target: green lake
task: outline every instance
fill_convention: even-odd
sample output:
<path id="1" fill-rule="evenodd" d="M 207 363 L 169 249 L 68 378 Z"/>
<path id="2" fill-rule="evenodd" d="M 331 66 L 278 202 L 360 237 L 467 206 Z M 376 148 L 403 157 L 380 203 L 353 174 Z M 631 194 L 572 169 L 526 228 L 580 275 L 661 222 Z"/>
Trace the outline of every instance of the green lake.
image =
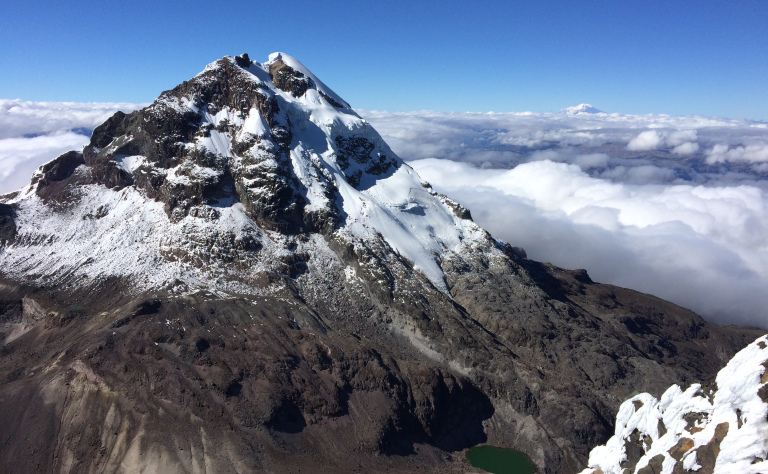
<path id="1" fill-rule="evenodd" d="M 534 474 L 534 467 L 528 456 L 516 450 L 508 449 L 485 445 L 471 448 L 466 455 L 467 459 L 472 466 L 484 470 L 493 474 Z"/>

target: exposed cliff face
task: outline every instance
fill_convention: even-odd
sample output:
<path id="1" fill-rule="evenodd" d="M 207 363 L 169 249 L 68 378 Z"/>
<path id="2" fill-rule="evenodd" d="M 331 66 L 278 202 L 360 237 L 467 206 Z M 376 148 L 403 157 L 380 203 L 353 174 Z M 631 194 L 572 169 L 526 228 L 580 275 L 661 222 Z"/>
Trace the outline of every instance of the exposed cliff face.
<path id="1" fill-rule="evenodd" d="M 97 128 L 83 152 L 70 152 L 39 169 L 30 186 L 0 200 L 0 329 L 2 336 L 0 403 L 0 463 L 21 471 L 35 468 L 103 472 L 146 468 L 187 472 L 245 470 L 288 471 L 311 463 L 320 470 L 465 470 L 462 449 L 484 441 L 525 451 L 544 472 L 573 472 L 585 466 L 589 448 L 608 439 L 618 402 L 637 389 L 658 391 L 672 384 L 711 379 L 717 370 L 716 354 L 729 357 L 760 333 L 755 330 L 715 327 L 686 310 L 647 295 L 592 282 L 585 271 L 567 271 L 526 259 L 523 251 L 499 241 L 473 223 L 466 208 L 437 193 L 391 151 L 378 134 L 341 99 L 292 57 L 277 53 L 261 65 L 245 55 L 216 61 L 194 78 L 161 95 L 150 107 L 128 114 L 118 113 Z"/>

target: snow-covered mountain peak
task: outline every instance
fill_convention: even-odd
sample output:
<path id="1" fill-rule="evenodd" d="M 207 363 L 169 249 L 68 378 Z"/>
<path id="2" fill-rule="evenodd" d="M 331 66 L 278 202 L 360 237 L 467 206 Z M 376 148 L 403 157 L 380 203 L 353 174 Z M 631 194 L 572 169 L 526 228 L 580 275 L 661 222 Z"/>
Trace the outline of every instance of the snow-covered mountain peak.
<path id="1" fill-rule="evenodd" d="M 212 258 L 193 243 L 203 239 L 210 250 L 225 251 L 227 260 L 250 261 L 253 272 L 270 268 L 266 250 L 276 245 L 269 232 L 289 236 L 316 234 L 362 246 L 380 240 L 442 291 L 448 292 L 440 265 L 443 258 L 475 243 L 496 248 L 493 240 L 470 220 L 462 207 L 437 193 L 391 150 L 378 133 L 339 97 L 297 60 L 283 53 L 273 53 L 265 63 L 251 61 L 247 54 L 215 60 L 195 77 L 162 94 L 152 105 L 130 114 L 117 113 L 94 131 L 90 144 L 81 152 L 69 152 L 41 168 L 34 178 L 31 187 L 6 202 L 15 209 L 16 242 L 1 248 L 5 269 L 19 276 L 44 275 L 48 278 L 78 275 L 93 279 L 151 273 L 148 268 L 161 269 L 146 285 L 151 287 L 177 280 L 208 280 L 202 273 L 226 262 L 209 263 L 203 272 L 201 262 Z M 99 255 L 112 253 L 128 261 L 104 261 Z M 61 244 L 62 251 L 42 251 Z M 182 274 L 193 266 L 194 276 Z M 43 238 L 56 229 L 53 240 Z M 127 237 L 134 245 L 124 245 Z"/>
<path id="2" fill-rule="evenodd" d="M 569 107 L 562 109 L 562 113 L 569 115 L 588 114 L 593 114 L 604 113 L 604 112 L 592 106 L 591 104 L 584 103 L 576 106 Z"/>

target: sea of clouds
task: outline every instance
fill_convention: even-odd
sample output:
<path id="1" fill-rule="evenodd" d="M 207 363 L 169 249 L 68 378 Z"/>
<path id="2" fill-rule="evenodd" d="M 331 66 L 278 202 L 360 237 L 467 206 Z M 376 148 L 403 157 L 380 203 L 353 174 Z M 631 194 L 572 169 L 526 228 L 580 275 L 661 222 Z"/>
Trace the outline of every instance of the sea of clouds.
<path id="1" fill-rule="evenodd" d="M 768 123 L 701 117 L 642 116 L 599 113 L 485 113 L 390 112 L 360 111 L 394 149 L 439 191 L 451 196 L 470 209 L 475 220 L 497 237 L 525 249 L 529 257 L 569 268 L 586 268 L 594 280 L 648 292 L 694 310 L 709 320 L 724 324 L 747 324 L 768 327 Z"/>
<path id="2" fill-rule="evenodd" d="M 586 268 L 594 280 L 648 292 L 695 310 L 709 320 L 724 324 L 749 324 L 768 328 L 768 123 L 703 117 L 644 116 L 598 113 L 465 113 L 357 111 L 379 131 L 392 148 L 440 192 L 444 192 L 469 208 L 475 220 L 498 238 L 524 248 L 530 257 L 568 268 Z M 47 103 L 0 99 L 0 195 L 27 185 L 33 170 L 67 150 L 82 148 L 93 129 L 117 110 L 130 111 L 141 106 L 137 104 Z"/>

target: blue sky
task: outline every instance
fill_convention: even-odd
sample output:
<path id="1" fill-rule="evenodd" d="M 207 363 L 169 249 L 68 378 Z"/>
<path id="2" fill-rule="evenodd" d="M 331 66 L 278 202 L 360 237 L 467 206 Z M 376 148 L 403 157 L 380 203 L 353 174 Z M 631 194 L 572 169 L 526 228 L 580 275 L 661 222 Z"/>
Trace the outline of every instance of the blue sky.
<path id="1" fill-rule="evenodd" d="M 551 112 L 586 101 L 607 112 L 721 116 L 767 120 L 768 114 L 768 1 L 758 1 L 498 2 L 420 1 L 230 2 L 175 1 L 159 2 L 5 2 L 0 28 L 0 98 L 29 100 L 150 102 L 161 92 L 193 76 L 210 62 L 222 56 L 248 52 L 252 58 L 263 62 L 271 51 L 283 51 L 296 57 L 356 108 L 394 111 L 427 110 L 448 111 L 526 111 Z"/>

